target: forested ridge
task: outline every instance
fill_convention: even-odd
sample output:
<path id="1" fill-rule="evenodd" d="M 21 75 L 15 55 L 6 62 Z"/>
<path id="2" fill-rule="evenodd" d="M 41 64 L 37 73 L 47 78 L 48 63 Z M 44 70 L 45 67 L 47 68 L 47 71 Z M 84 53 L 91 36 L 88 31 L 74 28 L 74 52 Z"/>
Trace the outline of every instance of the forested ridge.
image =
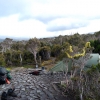
<path id="1" fill-rule="evenodd" d="M 12 40 L 14 39 L 7 38 L 2 42 L 0 42 L 0 65 L 9 66 L 19 66 L 31 64 L 36 64 L 36 63 L 40 66 L 45 65 L 44 62 L 45 61 L 49 61 L 46 63 L 54 63 L 56 61 L 61 60 L 66 56 L 65 52 L 67 48 L 71 45 L 77 50 L 77 49 L 81 49 L 85 44 L 85 43 L 89 41 L 91 42 L 91 46 L 95 47 L 94 48 L 93 52 L 96 53 L 100 53 L 100 40 L 99 42 L 100 36 L 100 31 L 99 31 L 92 34 L 82 34 L 76 33 L 72 35 L 64 35 L 66 36 L 59 35 L 58 37 L 46 38 L 41 38 L 39 39 L 35 37 L 30 39 L 26 41 L 27 40 L 17 41 Z"/>
<path id="2" fill-rule="evenodd" d="M 91 58 L 90 55 L 92 53 L 99 53 L 100 55 L 100 31 L 99 31 L 92 34 L 84 34 L 80 35 L 79 33 L 75 33 L 75 34 L 69 36 L 65 35 L 66 36 L 61 36 L 49 38 L 43 38 L 39 39 L 35 37 L 30 39 L 26 41 L 25 40 L 21 41 L 14 41 L 13 39 L 7 38 L 2 42 L 0 44 L 0 64 L 1 66 L 10 67 L 10 66 L 17 67 L 24 66 L 24 65 L 28 66 L 32 65 L 34 68 L 37 64 L 39 67 L 46 66 L 48 67 L 49 65 L 56 64 L 57 61 L 63 61 L 66 65 L 66 71 L 64 71 L 65 79 L 63 84 L 60 84 L 60 87 L 64 89 L 63 94 L 72 100 L 99 100 L 100 98 L 100 64 L 98 63 L 97 65 L 93 65 L 89 68 L 85 70 L 85 65 L 87 61 L 87 60 Z M 72 64 L 70 74 L 68 71 L 68 62 L 72 60 Z"/>

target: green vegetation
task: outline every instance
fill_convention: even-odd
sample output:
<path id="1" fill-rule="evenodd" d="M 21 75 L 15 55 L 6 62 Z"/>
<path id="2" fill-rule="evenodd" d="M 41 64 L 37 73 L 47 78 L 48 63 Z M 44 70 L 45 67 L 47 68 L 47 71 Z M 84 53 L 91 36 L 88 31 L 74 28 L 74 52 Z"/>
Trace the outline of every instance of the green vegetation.
<path id="1" fill-rule="evenodd" d="M 79 35 L 81 34 L 77 33 L 73 35 L 67 36 L 68 35 L 62 36 L 60 34 L 60 36 L 52 38 L 46 38 L 40 39 L 34 38 L 30 39 L 27 41 L 12 41 L 12 39 L 7 38 L 2 42 L 0 44 L 0 66 L 4 66 L 8 69 L 6 70 L 11 70 L 14 68 L 18 67 L 31 68 L 35 68 L 36 64 L 40 65 L 39 66 L 39 67 L 44 66 L 48 69 L 53 66 L 50 66 L 54 64 L 58 61 L 64 59 L 62 58 L 72 59 L 72 61 L 76 61 L 80 58 L 82 58 L 80 62 L 82 64 L 78 65 L 77 64 L 78 68 L 73 68 L 72 73 L 70 80 L 68 80 L 69 84 L 65 85 L 66 84 L 62 85 L 62 87 L 68 89 L 65 91 L 67 91 L 66 93 L 72 94 L 71 97 L 80 98 L 82 99 L 80 100 L 99 100 L 100 98 L 99 94 L 100 92 L 100 64 L 93 66 L 87 70 L 85 71 L 83 71 L 83 67 L 82 65 L 88 56 L 84 57 L 87 52 L 99 53 L 100 55 L 100 31 L 98 32 L 93 33 L 95 34 L 85 34 Z M 90 45 L 91 43 L 91 50 L 90 48 L 89 50 Z M 72 99 L 75 100 L 79 100 L 77 99 Z M 92 50 L 92 47 L 93 48 L 95 49 Z M 91 42 L 88 42 L 86 41 L 90 41 Z M 86 42 L 88 43 L 85 45 Z M 78 70 L 76 69 L 81 68 Z M 74 66 L 76 64 L 75 62 Z M 83 48 L 84 45 L 85 47 Z"/>
<path id="2" fill-rule="evenodd" d="M 50 38 L 46 38 L 40 39 L 34 38 L 30 39 L 27 41 L 14 41 L 13 43 L 12 39 L 7 38 L 1 43 L 0 44 L 0 50 L 2 51 L 0 55 L 0 65 L 11 66 L 17 66 L 32 65 L 36 64 L 36 63 L 41 66 L 41 63 L 47 60 L 52 60 L 52 57 L 55 57 L 57 61 L 61 60 L 66 57 L 66 53 L 65 53 L 67 49 L 68 49 L 70 45 L 73 47 L 74 47 L 74 52 L 76 49 L 76 51 L 80 49 L 81 51 L 84 44 L 88 41 L 86 40 L 90 41 L 91 45 L 94 49 L 93 52 L 96 53 L 100 53 L 100 43 L 99 39 L 100 31 L 98 32 L 93 33 L 95 34 L 84 34 L 80 35 L 79 33 L 75 33 L 74 35 L 66 36 L 68 35 L 63 36 L 59 35 L 58 37 Z"/>
<path id="3" fill-rule="evenodd" d="M 91 46 L 94 47 L 93 53 L 99 53 L 100 55 L 100 40 L 95 40 L 93 41 L 89 41 L 91 42 Z"/>

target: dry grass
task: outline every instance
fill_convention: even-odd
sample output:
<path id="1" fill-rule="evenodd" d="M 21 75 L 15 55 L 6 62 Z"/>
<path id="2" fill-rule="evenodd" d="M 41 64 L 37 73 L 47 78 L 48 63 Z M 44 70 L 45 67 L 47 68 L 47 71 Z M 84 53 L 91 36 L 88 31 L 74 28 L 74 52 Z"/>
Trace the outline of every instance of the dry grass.
<path id="1" fill-rule="evenodd" d="M 53 66 L 54 68 L 55 64 L 54 64 L 49 64 L 45 66 L 48 72 Z"/>

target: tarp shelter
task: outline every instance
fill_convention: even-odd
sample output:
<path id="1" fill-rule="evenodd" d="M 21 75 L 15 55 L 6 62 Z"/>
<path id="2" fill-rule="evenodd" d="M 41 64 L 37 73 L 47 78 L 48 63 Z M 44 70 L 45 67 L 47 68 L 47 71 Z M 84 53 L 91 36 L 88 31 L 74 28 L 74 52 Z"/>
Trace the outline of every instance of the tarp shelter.
<path id="1" fill-rule="evenodd" d="M 96 64 L 100 63 L 100 55 L 98 54 L 90 54 L 91 57 L 87 62 L 85 66 L 85 71 L 88 67 L 89 68 L 93 65 L 98 65 Z M 66 63 L 62 62 L 64 61 L 59 61 L 56 65 L 49 70 L 51 72 L 65 71 L 66 71 Z M 68 70 L 69 68 L 68 72 L 70 72 L 72 64 L 72 62 L 70 60 L 68 63 Z"/>

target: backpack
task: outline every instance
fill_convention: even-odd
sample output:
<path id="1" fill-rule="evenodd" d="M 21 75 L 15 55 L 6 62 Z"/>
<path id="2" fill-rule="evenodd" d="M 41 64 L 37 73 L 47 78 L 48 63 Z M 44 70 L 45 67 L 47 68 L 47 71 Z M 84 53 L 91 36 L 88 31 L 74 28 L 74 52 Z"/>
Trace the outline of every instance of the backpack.
<path id="1" fill-rule="evenodd" d="M 6 68 L 2 67 L 0 67 L 0 85 L 3 84 L 7 83 L 6 82 L 6 75 L 7 71 Z"/>
<path id="2" fill-rule="evenodd" d="M 0 85 L 3 84 L 7 83 L 6 82 L 6 74 L 4 75 L 0 75 Z"/>
<path id="3" fill-rule="evenodd" d="M 0 75 L 5 75 L 7 72 L 6 68 L 2 67 L 0 67 Z"/>
<path id="4" fill-rule="evenodd" d="M 10 71 L 6 70 L 6 68 L 2 67 L 0 67 L 0 85 L 3 84 L 5 84 L 7 81 L 8 80 L 6 79 L 11 80 L 12 76 L 11 78 Z"/>

